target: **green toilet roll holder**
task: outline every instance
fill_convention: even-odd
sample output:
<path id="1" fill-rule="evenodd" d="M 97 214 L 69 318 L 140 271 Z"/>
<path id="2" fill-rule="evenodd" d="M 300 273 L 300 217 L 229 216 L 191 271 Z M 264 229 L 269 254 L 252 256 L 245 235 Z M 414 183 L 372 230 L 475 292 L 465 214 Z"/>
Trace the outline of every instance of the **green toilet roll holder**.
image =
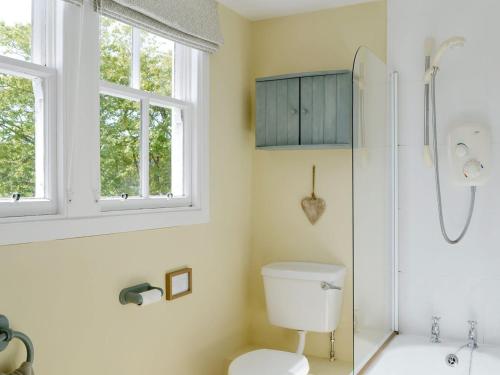
<path id="1" fill-rule="evenodd" d="M 157 287 L 153 287 L 148 283 L 143 283 L 131 287 L 125 288 L 120 292 L 119 296 L 119 300 L 122 305 L 131 304 L 142 305 L 143 299 L 140 293 L 142 293 L 151 290 L 155 290 L 155 289 L 160 291 L 163 297 L 164 293 L 162 289 Z"/>

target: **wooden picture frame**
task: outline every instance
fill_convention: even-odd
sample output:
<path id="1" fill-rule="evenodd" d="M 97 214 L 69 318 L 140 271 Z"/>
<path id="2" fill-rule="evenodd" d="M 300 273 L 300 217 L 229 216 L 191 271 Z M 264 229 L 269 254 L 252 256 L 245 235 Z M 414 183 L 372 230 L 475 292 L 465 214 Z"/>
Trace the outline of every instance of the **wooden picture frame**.
<path id="1" fill-rule="evenodd" d="M 184 268 L 179 270 L 171 272 L 166 274 L 165 279 L 166 285 L 165 290 L 165 294 L 166 300 L 170 301 L 188 295 L 192 293 L 192 268 Z M 179 293 L 174 294 L 174 278 L 181 276 L 187 274 L 188 282 L 188 289 L 183 291 Z"/>

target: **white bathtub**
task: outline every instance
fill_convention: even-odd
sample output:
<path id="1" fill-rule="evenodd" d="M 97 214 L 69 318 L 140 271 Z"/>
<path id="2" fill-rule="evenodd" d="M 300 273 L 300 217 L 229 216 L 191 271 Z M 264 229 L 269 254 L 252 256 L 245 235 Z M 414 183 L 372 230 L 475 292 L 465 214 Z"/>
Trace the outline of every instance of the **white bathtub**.
<path id="1" fill-rule="evenodd" d="M 465 342 L 448 341 L 444 340 L 439 344 L 431 344 L 428 338 L 408 335 L 398 335 L 389 344 L 376 358 L 364 374 L 373 375 L 468 375 L 471 351 L 467 347 L 457 351 Z M 473 353 L 472 360 L 471 375 L 500 375 L 500 346 L 481 345 Z M 458 365 L 451 367 L 446 363 L 446 356 L 451 353 L 456 353 L 459 360 Z"/>

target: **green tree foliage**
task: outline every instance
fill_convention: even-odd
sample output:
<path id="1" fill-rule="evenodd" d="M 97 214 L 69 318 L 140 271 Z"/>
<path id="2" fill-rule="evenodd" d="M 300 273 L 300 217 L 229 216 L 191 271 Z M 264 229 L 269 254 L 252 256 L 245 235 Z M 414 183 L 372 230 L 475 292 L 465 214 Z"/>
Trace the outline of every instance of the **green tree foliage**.
<path id="1" fill-rule="evenodd" d="M 150 113 L 150 146 L 149 150 L 150 188 L 150 194 L 155 195 L 164 195 L 170 192 L 171 188 L 171 116 L 171 110 L 156 106 L 151 106 Z"/>
<path id="2" fill-rule="evenodd" d="M 116 196 L 121 194 L 138 195 L 140 184 L 140 107 L 138 102 L 101 95 L 101 195 L 106 196 Z M 132 52 L 132 28 L 103 16 L 101 24 L 101 78 L 107 81 L 123 85 L 130 85 Z M 165 194 L 171 191 L 171 113 L 170 109 L 152 106 L 149 113 L 150 119 L 149 161 L 150 173 L 150 193 L 156 195 Z M 140 77 L 142 90 L 158 93 L 164 95 L 171 95 L 172 59 L 171 51 L 165 48 L 163 40 L 151 34 L 142 32 L 140 61 L 141 67 Z"/>
<path id="3" fill-rule="evenodd" d="M 118 196 L 122 193 L 126 193 L 130 195 L 139 195 L 140 137 L 140 106 L 138 102 L 128 100 L 105 95 L 100 95 L 100 116 L 101 120 L 100 131 L 101 179 L 101 196 Z"/>
<path id="4" fill-rule="evenodd" d="M 32 40 L 31 36 L 32 32 L 32 28 L 30 24 L 17 24 L 13 26 L 8 25 L 4 22 L 0 20 L 0 49 L 3 55 L 5 55 L 27 61 L 31 61 L 31 44 Z"/>
<path id="5" fill-rule="evenodd" d="M 132 27 L 122 23 L 114 21 L 106 17 L 102 17 L 101 22 L 100 46 L 101 60 L 100 70 L 102 80 L 126 86 L 130 85 L 132 61 Z"/>
<path id="6" fill-rule="evenodd" d="M 10 197 L 12 193 L 17 192 L 26 197 L 33 197 L 35 193 L 35 138 L 34 93 L 32 81 L 28 79 L 0 73 L 0 197 Z M 28 61 L 31 59 L 31 25 L 20 25 L 10 26 L 0 21 L 0 44 L 2 54 Z"/>
<path id="7" fill-rule="evenodd" d="M 14 192 L 20 192 L 24 197 L 35 196 L 35 100 L 32 80 L 5 74 L 0 74 L 0 197 L 8 197 Z M 105 95 L 100 96 L 100 117 L 101 195 L 106 196 L 115 196 L 125 192 L 131 195 L 138 195 L 140 191 L 140 126 L 141 108 L 137 102 Z M 132 28 L 103 16 L 101 27 L 101 78 L 107 81 L 126 86 L 131 84 L 132 38 Z M 149 153 L 150 175 L 150 193 L 156 195 L 167 194 L 171 189 L 171 109 L 151 105 L 150 112 L 150 138 Z M 170 96 L 172 92 L 172 77 L 173 57 L 167 42 L 149 33 L 141 32 L 141 89 L 148 91 Z M 28 61 L 31 60 L 31 26 L 19 24 L 12 26 L 0 22 L 0 53 Z"/>

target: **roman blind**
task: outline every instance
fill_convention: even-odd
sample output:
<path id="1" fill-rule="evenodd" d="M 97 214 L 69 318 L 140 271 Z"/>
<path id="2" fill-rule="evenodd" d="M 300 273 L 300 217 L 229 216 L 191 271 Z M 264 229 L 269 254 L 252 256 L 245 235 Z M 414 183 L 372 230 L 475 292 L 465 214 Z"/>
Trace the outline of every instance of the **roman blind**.
<path id="1" fill-rule="evenodd" d="M 216 52 L 223 41 L 220 29 L 216 0 L 94 0 L 98 11 L 105 15 L 180 43 L 208 52 Z"/>

